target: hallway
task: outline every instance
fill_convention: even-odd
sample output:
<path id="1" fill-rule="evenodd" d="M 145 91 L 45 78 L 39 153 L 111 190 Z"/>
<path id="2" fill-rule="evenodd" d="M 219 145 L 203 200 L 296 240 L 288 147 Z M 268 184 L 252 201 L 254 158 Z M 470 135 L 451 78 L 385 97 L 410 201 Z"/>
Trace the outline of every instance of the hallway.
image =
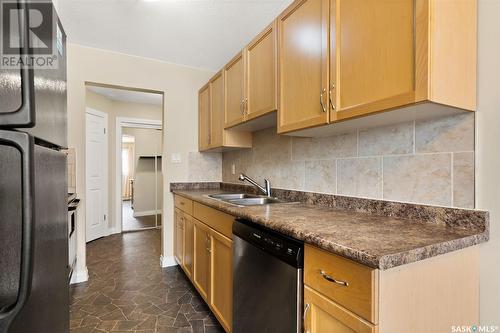
<path id="1" fill-rule="evenodd" d="M 123 231 L 131 231 L 146 228 L 152 228 L 156 226 L 155 219 L 155 215 L 151 215 L 139 217 L 134 217 L 133 214 L 134 212 L 131 206 L 131 200 L 124 200 L 122 206 L 122 212 L 123 226 L 122 224 Z M 161 226 L 161 214 L 158 214 L 158 226 Z"/>
<path id="2" fill-rule="evenodd" d="M 161 230 L 149 230 L 113 235 L 87 244 L 87 262 L 89 273 L 89 282 L 75 285 L 70 288 L 71 296 L 71 333 L 104 332 L 129 332 L 158 333 L 183 332 L 203 333 L 224 332 L 204 302 L 178 267 L 160 268 L 159 262 L 161 243 Z"/>

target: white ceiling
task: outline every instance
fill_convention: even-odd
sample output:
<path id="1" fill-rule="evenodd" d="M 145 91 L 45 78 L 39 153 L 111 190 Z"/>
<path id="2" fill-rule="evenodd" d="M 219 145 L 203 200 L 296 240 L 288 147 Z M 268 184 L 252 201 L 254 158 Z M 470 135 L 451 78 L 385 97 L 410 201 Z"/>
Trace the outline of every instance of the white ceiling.
<path id="1" fill-rule="evenodd" d="M 281 12 L 293 0 L 58 0 L 59 13 L 70 42 L 88 46 L 200 68 L 218 70 Z"/>
<path id="2" fill-rule="evenodd" d="M 117 101 L 139 103 L 156 105 L 161 107 L 163 100 L 163 95 L 158 93 L 149 93 L 129 90 L 112 88 L 88 85 L 87 88 L 92 91 L 96 93 L 104 96 L 112 100 Z"/>

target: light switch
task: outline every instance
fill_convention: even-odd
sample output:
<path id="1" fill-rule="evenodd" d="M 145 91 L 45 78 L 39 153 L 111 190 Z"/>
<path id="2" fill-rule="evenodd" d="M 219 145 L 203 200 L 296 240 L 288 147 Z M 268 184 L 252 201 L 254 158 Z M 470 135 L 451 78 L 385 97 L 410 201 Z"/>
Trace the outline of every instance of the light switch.
<path id="1" fill-rule="evenodd" d="M 236 164 L 232 164 L 231 169 L 232 175 L 235 175 L 236 174 L 235 165 Z"/>
<path id="2" fill-rule="evenodd" d="M 171 156 L 171 162 L 175 164 L 178 164 L 182 162 L 181 157 L 179 153 L 172 153 Z"/>

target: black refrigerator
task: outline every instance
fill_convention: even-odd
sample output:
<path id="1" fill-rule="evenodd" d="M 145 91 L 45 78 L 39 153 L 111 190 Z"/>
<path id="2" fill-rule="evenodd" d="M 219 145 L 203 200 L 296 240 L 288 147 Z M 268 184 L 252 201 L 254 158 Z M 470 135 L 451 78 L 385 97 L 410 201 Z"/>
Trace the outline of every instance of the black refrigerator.
<path id="1" fill-rule="evenodd" d="M 67 146 L 66 73 L 66 38 L 63 28 L 51 3 L 44 1 L 29 2 L 0 0 L 1 35 L 0 90 L 0 333 L 69 333 L 68 239 L 67 186 L 66 154 L 60 151 Z M 35 64 L 29 60 L 41 61 Z"/>

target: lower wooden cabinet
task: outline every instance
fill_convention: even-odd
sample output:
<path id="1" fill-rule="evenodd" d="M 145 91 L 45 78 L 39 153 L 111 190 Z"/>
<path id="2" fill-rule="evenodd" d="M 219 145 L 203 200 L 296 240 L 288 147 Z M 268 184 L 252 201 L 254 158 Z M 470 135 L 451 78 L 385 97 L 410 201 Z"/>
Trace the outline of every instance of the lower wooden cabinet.
<path id="1" fill-rule="evenodd" d="M 232 323 L 232 296 L 233 292 L 232 251 L 232 242 L 230 239 L 215 231 L 211 231 L 211 287 L 210 306 L 226 331 L 231 331 Z"/>
<path id="2" fill-rule="evenodd" d="M 174 208 L 174 254 L 175 258 L 179 264 L 179 265 L 183 266 L 184 241 L 184 231 L 183 218 L 183 214 L 178 208 Z"/>
<path id="3" fill-rule="evenodd" d="M 183 263 L 185 270 L 187 277 L 191 277 L 193 273 L 194 255 L 194 225 L 193 218 L 187 214 L 183 214 L 184 230 L 184 244 Z"/>
<path id="4" fill-rule="evenodd" d="M 202 223 L 194 219 L 194 269 L 193 282 L 201 295 L 208 304 L 210 300 L 210 279 L 211 275 L 210 273 L 211 269 L 210 264 L 211 259 L 210 238 L 210 229 Z"/>
<path id="5" fill-rule="evenodd" d="M 377 327 L 371 324 L 345 309 L 329 299 L 325 297 L 309 287 L 305 285 L 304 290 L 304 331 L 310 333 L 374 333 L 378 332 Z"/>

